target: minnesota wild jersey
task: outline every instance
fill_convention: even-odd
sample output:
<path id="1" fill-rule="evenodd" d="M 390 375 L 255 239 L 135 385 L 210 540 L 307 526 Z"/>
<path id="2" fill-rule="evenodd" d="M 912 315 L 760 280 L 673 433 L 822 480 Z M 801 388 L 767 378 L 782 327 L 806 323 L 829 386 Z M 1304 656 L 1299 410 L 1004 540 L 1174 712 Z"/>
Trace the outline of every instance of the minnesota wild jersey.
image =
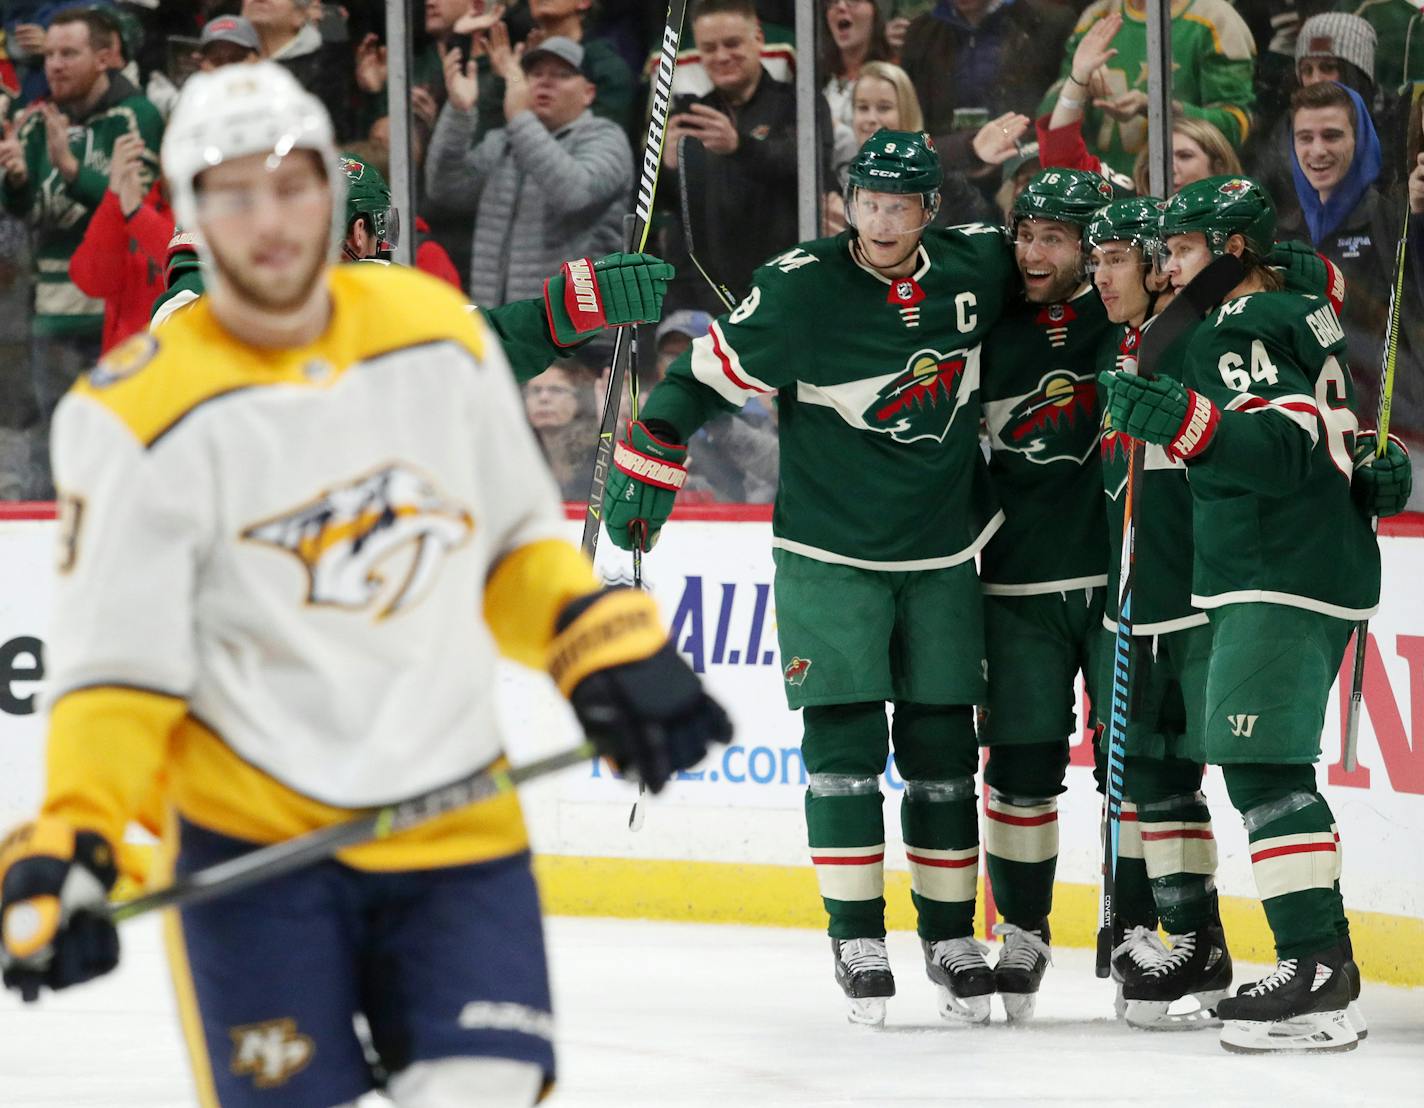
<path id="1" fill-rule="evenodd" d="M 986 594 L 1027 595 L 1102 586 L 1107 578 L 1103 487 L 1098 454 L 1100 421 L 1096 379 L 1101 348 L 1112 329 L 1096 290 L 1086 285 L 1074 298 L 1062 303 L 1034 304 L 1019 300 L 990 335 L 983 350 L 981 393 L 990 446 L 990 472 L 1006 521 L 985 548 L 980 569 Z"/>
<path id="2" fill-rule="evenodd" d="M 1147 444 L 1141 498 L 1134 504 L 1136 557 L 1141 570 L 1135 578 L 1132 608 L 1134 635 L 1159 635 L 1206 623 L 1208 617 L 1191 603 L 1193 558 L 1192 495 L 1185 465 L 1156 444 Z M 1117 621 L 1124 503 L 1131 443 L 1105 423 L 1101 440 L 1102 479 L 1106 491 L 1109 544 L 1105 626 L 1114 630 Z M 1100 369 L 1136 372 L 1141 337 L 1153 323 L 1149 320 L 1143 328 L 1115 327 L 1116 348 L 1106 348 Z M 1181 379 L 1183 356 L 1193 331 L 1187 333 L 1162 354 L 1153 368 L 1155 376 Z"/>
<path id="3" fill-rule="evenodd" d="M 1352 621 L 1373 614 L 1379 597 L 1380 567 L 1377 544 L 1364 514 L 1350 499 L 1356 420 L 1353 383 L 1344 361 L 1345 335 L 1327 300 L 1285 292 L 1259 292 L 1227 301 L 1196 330 L 1186 351 L 1183 382 L 1212 401 L 1223 412 L 1213 442 L 1201 459 L 1188 466 L 1194 504 L 1195 549 L 1192 602 L 1203 609 L 1246 602 L 1281 603 Z"/>
<path id="4" fill-rule="evenodd" d="M 970 225 L 926 231 L 912 276 L 892 281 L 857 261 L 850 233 L 799 245 L 757 269 L 749 296 L 675 361 L 644 407 L 643 420 L 668 422 L 683 442 L 708 419 L 758 396 L 776 395 L 781 454 L 779 486 L 773 516 L 774 546 L 817 560 L 881 571 L 933 569 L 971 560 L 999 524 L 978 442 L 981 344 L 1002 313 L 1018 278 L 1012 254 L 1001 228 Z"/>

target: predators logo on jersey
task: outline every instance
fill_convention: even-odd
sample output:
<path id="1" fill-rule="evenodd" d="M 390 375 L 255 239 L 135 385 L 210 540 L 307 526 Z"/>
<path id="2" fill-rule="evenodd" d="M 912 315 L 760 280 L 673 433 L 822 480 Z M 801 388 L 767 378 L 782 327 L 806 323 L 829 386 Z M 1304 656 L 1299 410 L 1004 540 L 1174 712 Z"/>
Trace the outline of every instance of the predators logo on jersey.
<path id="1" fill-rule="evenodd" d="M 447 553 L 462 545 L 473 531 L 473 518 L 467 509 L 445 497 L 429 478 L 407 465 L 396 463 L 321 493 L 313 500 L 280 515 L 252 525 L 241 531 L 244 539 L 277 547 L 300 559 L 309 577 L 307 603 L 361 611 L 378 605 L 380 619 L 417 604 L 435 578 Z M 388 586 L 388 575 L 400 583 Z"/>
<path id="2" fill-rule="evenodd" d="M 1091 374 L 1081 376 L 1059 369 L 1045 373 L 1035 390 L 1027 394 L 985 404 L 986 419 L 996 447 L 1023 454 L 1028 460 L 1042 464 L 1062 461 L 1079 464 L 1087 460 L 1098 446 L 1096 382 Z"/>
<path id="3" fill-rule="evenodd" d="M 958 394 L 967 363 L 965 352 L 957 351 L 946 355 L 927 350 L 914 354 L 904 371 L 884 384 L 872 404 L 861 416 L 870 429 L 890 434 L 898 442 L 907 443 L 926 438 L 943 442 L 956 413 L 964 404 Z"/>

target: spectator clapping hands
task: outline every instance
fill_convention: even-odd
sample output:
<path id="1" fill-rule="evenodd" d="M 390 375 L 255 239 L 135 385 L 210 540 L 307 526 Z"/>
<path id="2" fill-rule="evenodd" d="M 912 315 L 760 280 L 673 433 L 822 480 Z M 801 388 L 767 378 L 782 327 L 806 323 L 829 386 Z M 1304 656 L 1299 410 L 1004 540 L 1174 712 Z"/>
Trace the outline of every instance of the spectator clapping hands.
<path id="1" fill-rule="evenodd" d="M 115 193 L 124 218 L 130 218 L 142 204 L 149 186 L 145 178 L 142 154 L 146 148 L 141 137 L 133 133 L 127 133 L 116 139 L 110 158 L 109 190 Z"/>

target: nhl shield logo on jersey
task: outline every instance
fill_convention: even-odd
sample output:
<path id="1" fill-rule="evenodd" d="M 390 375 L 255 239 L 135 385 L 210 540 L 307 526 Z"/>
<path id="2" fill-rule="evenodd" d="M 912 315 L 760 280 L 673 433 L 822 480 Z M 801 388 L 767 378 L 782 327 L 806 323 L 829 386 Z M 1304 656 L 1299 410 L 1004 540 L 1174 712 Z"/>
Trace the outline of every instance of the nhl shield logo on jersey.
<path id="1" fill-rule="evenodd" d="M 861 416 L 869 429 L 890 434 L 897 442 L 908 443 L 923 439 L 943 441 L 961 405 L 957 393 L 967 365 L 965 353 L 959 350 L 948 355 L 926 350 L 916 353 L 910 360 L 905 370 L 882 387 L 873 403 Z"/>
<path id="2" fill-rule="evenodd" d="M 785 667 L 783 672 L 786 682 L 794 687 L 803 685 L 812 662 L 810 659 L 804 659 L 797 656 L 792 659 Z"/>
<path id="3" fill-rule="evenodd" d="M 229 1035 L 233 1043 L 233 1053 L 230 1065 L 231 1072 L 238 1076 L 251 1076 L 256 1088 L 267 1089 L 282 1086 L 310 1063 L 315 1053 L 313 1041 L 308 1035 L 298 1033 L 295 1021 L 290 1018 L 283 1018 L 229 1028 Z"/>
<path id="4" fill-rule="evenodd" d="M 1031 461 L 1044 464 L 1060 461 L 1082 463 L 1097 449 L 1098 439 L 1096 382 L 1091 375 L 1079 376 L 1065 370 L 1054 370 L 1044 375 L 1035 391 L 1026 395 L 984 405 L 990 431 L 1003 448 L 1024 454 Z"/>
<path id="5" fill-rule="evenodd" d="M 309 576 L 307 603 L 362 610 L 379 605 L 378 619 L 387 617 L 416 604 L 434 582 L 445 556 L 464 542 L 473 530 L 473 518 L 465 508 L 443 496 L 430 479 L 407 465 L 393 464 L 318 495 L 315 499 L 277 517 L 265 520 L 242 530 L 242 538 L 286 550 L 301 561 Z"/>

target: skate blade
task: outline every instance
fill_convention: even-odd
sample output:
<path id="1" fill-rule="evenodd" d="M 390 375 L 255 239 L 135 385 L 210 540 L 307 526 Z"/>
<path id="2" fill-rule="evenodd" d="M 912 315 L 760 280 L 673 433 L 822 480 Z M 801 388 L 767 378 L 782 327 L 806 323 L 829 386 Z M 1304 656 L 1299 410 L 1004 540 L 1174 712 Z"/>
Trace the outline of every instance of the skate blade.
<path id="1" fill-rule="evenodd" d="M 1124 1000 L 1126 1022 L 1133 1028 L 1150 1031 L 1190 1031 L 1222 1027 L 1222 1022 L 1214 1013 L 1214 1006 L 1229 993 L 1224 989 L 1190 994 L 1173 1001 Z M 1172 1011 L 1174 1005 L 1178 1006 L 1178 1010 Z"/>
<path id="2" fill-rule="evenodd" d="M 1362 1011 L 1357 1002 L 1352 1001 L 1346 1006 L 1346 1018 L 1351 1028 L 1356 1034 L 1358 1040 L 1362 1042 L 1368 1037 L 1368 1026 Z"/>
<path id="3" fill-rule="evenodd" d="M 1344 1009 L 1325 1013 L 1314 1013 L 1284 1021 L 1224 1021 L 1221 1033 L 1221 1045 L 1226 1051 L 1239 1054 L 1344 1052 L 1355 1049 L 1358 1044 L 1358 1037 L 1349 1024 Z"/>
<path id="4" fill-rule="evenodd" d="M 985 1025 L 990 1021 L 991 1011 L 991 993 L 980 996 L 960 997 L 955 995 L 944 985 L 935 985 L 937 1007 L 940 1017 L 951 1024 L 962 1025 Z"/>
<path id="5" fill-rule="evenodd" d="M 999 992 L 1000 996 L 1008 1022 L 1012 1024 L 1029 1022 L 1033 1018 L 1036 1006 L 1037 993 L 1009 993 Z"/>
<path id="6" fill-rule="evenodd" d="M 1126 1019 L 1128 1001 L 1123 997 L 1123 987 L 1121 982 L 1119 981 L 1116 988 L 1114 1002 L 1114 1011 L 1115 1019 L 1120 1021 Z"/>
<path id="7" fill-rule="evenodd" d="M 848 1004 L 847 1019 L 853 1024 L 872 1027 L 882 1027 L 886 1019 L 886 1002 L 884 998 L 876 997 L 874 998 L 847 998 Z"/>

